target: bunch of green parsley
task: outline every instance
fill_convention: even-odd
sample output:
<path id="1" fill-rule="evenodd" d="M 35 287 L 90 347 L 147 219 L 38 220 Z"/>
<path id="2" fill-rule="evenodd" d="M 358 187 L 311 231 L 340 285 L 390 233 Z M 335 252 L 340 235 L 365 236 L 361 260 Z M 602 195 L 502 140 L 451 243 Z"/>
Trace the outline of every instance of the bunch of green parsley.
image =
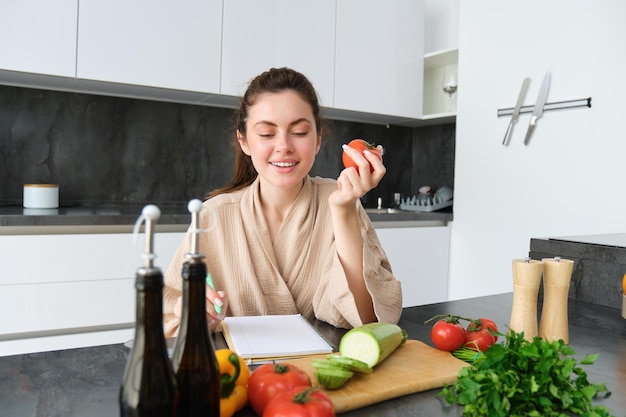
<path id="1" fill-rule="evenodd" d="M 605 384 L 592 384 L 588 381 L 586 372 L 578 365 L 591 365 L 598 358 L 597 354 L 588 355 L 579 363 L 573 356 L 576 352 L 561 340 L 549 342 L 537 337 L 530 341 L 525 340 L 523 334 L 510 331 L 506 336 L 506 344 L 493 344 L 474 365 L 462 369 L 455 384 L 445 386 L 438 396 L 443 397 L 448 404 L 464 405 L 463 415 L 467 417 L 482 416 L 498 417 L 513 416 L 549 417 L 578 415 L 582 416 L 599 417 L 612 416 L 606 407 L 592 405 L 592 399 L 601 393 L 607 398 L 611 394 Z"/>

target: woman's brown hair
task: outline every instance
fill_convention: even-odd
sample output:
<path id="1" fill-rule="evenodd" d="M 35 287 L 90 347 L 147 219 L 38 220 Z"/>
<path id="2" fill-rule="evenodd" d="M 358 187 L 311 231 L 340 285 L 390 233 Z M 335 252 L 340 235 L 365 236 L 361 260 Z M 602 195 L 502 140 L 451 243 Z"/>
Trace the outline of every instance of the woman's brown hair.
<path id="1" fill-rule="evenodd" d="M 311 82 L 302 74 L 290 68 L 273 68 L 262 73 L 253 79 L 241 99 L 235 115 L 236 125 L 235 131 L 231 138 L 232 144 L 236 154 L 234 168 L 234 173 L 229 183 L 225 186 L 214 190 L 207 194 L 206 199 L 221 194 L 239 190 L 253 183 L 258 175 L 252 163 L 251 158 L 242 151 L 237 138 L 237 129 L 244 137 L 246 133 L 246 125 L 250 108 L 263 93 L 276 93 L 286 90 L 292 90 L 299 94 L 311 107 L 318 136 L 321 135 L 323 122 L 317 94 Z"/>

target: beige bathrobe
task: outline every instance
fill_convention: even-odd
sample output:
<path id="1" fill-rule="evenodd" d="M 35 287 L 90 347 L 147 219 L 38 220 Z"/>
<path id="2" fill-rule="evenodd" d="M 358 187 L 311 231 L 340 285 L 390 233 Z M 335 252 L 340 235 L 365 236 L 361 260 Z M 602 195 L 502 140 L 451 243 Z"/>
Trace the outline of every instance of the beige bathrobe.
<path id="1" fill-rule="evenodd" d="M 362 324 L 351 292 L 335 249 L 334 235 L 328 199 L 330 194 L 338 188 L 335 180 L 308 176 L 302 189 L 284 220 L 272 245 L 260 204 L 258 178 L 251 186 L 239 191 L 217 196 L 204 202 L 204 206 L 213 208 L 217 215 L 218 227 L 207 233 L 202 233 L 199 238 L 200 253 L 205 255 L 204 260 L 218 290 L 226 290 L 229 300 L 227 315 L 235 316 L 301 313 L 308 320 L 315 318 L 340 328 L 351 328 Z M 402 311 L 401 283 L 394 277 L 389 263 L 367 214 L 359 207 L 360 224 L 364 242 L 363 251 L 363 268 L 365 281 L 374 303 L 375 312 L 379 321 L 397 323 Z M 174 336 L 180 323 L 172 312 L 181 290 L 181 268 L 190 249 L 190 239 L 187 233 L 165 275 L 164 304 L 164 328 L 166 336 Z M 200 217 L 200 229 L 208 228 L 215 219 L 209 210 L 202 210 Z"/>

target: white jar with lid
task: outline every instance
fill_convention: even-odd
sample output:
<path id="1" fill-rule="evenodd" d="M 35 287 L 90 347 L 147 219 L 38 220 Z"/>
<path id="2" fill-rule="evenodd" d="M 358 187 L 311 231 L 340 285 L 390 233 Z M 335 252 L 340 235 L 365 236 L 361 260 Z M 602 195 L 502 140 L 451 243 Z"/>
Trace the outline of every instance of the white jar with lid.
<path id="1" fill-rule="evenodd" d="M 58 184 L 24 184 L 23 199 L 23 208 L 41 209 L 58 208 L 59 202 L 59 188 Z"/>

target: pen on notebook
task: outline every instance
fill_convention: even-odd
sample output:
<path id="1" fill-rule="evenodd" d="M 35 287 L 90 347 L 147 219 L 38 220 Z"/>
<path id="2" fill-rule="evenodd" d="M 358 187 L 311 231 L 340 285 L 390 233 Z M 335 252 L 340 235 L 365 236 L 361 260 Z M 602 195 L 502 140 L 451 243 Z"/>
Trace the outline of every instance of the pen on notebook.
<path id="1" fill-rule="evenodd" d="M 206 280 L 207 284 L 214 290 L 215 290 L 215 286 L 211 275 L 210 273 L 207 273 Z M 221 306 L 214 303 L 214 305 L 215 309 L 218 314 L 221 314 L 222 310 Z"/>

